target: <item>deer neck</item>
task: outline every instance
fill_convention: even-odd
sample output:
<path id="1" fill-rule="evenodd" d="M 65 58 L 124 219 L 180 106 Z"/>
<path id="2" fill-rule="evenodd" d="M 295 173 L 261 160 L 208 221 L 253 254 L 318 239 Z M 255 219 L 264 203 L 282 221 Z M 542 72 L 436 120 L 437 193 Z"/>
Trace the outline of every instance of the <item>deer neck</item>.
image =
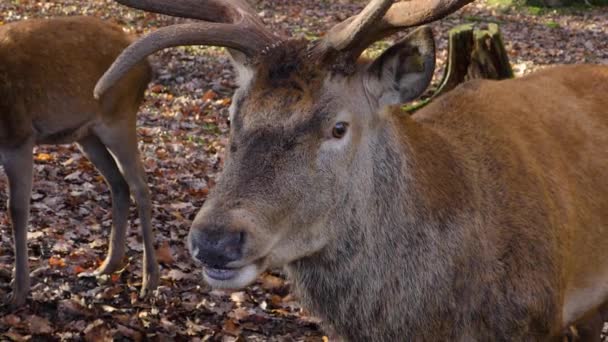
<path id="1" fill-rule="evenodd" d="M 395 318 L 388 313 L 398 309 L 405 316 L 412 317 L 386 324 L 395 328 L 384 335 L 369 331 L 369 336 L 346 336 L 353 340 L 386 340 L 393 337 L 403 340 L 408 332 L 416 331 L 417 317 L 432 309 L 425 300 L 451 294 L 450 284 L 443 282 L 452 278 L 453 264 L 459 249 L 457 229 L 453 229 L 461 214 L 467 210 L 471 198 L 465 175 L 465 169 L 455 150 L 437 133 L 406 116 L 393 116 L 379 131 L 375 138 L 368 142 L 371 172 L 365 172 L 363 178 L 368 178 L 352 186 L 355 193 L 349 193 L 342 204 L 338 205 L 326 229 L 336 237 L 319 253 L 291 264 L 287 268 L 294 281 L 295 290 L 309 309 L 329 322 L 335 317 L 350 317 L 335 320 L 346 326 L 336 327 L 338 331 L 354 331 L 365 334 L 360 327 L 376 320 Z M 390 308 L 382 305 L 387 297 L 392 298 Z"/>

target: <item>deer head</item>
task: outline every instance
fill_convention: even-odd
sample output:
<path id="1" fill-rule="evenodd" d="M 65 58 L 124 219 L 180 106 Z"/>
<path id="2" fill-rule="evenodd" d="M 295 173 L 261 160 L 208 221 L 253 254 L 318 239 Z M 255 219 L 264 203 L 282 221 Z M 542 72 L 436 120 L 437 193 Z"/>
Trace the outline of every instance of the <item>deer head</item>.
<path id="1" fill-rule="evenodd" d="M 166 47 L 198 44 L 228 47 L 238 74 L 239 85 L 230 107 L 231 129 L 223 175 L 193 222 L 188 241 L 193 257 L 204 264 L 206 281 L 213 286 L 233 288 L 247 285 L 268 267 L 282 266 L 315 254 L 343 234 L 349 234 L 342 210 L 344 202 L 361 201 L 360 209 L 365 210 L 365 200 L 360 195 L 371 191 L 373 154 L 375 145 L 386 144 L 387 128 L 392 124 L 386 107 L 414 99 L 426 89 L 434 69 L 434 43 L 431 30 L 426 27 L 418 28 L 373 61 L 361 60 L 360 55 L 370 44 L 399 30 L 431 22 L 460 8 L 472 0 L 414 1 L 395 3 L 389 0 L 373 0 L 358 14 L 333 27 L 322 39 L 314 42 L 289 39 L 270 32 L 244 1 L 204 1 L 118 0 L 124 4 L 150 11 L 203 20 L 205 21 L 162 28 L 144 37 L 125 50 L 96 86 L 95 95 L 99 96 L 137 62 L 150 53 Z"/>

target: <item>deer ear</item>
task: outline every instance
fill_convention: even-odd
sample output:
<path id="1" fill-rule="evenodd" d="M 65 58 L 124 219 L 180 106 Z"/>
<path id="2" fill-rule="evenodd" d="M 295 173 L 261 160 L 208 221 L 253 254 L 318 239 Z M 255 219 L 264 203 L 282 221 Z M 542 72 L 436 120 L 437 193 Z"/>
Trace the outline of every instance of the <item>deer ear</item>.
<path id="1" fill-rule="evenodd" d="M 232 64 L 236 72 L 236 77 L 238 86 L 243 88 L 247 86 L 251 80 L 253 76 L 253 70 L 248 66 L 247 59 L 246 55 L 239 51 L 234 49 L 228 49 Z"/>
<path id="2" fill-rule="evenodd" d="M 379 106 L 400 104 L 417 98 L 428 86 L 432 78 L 435 66 L 435 49 L 432 31 L 429 27 L 423 26 L 408 35 L 402 40 L 387 50 L 370 65 L 366 71 L 365 86 L 368 93 L 377 100 Z"/>

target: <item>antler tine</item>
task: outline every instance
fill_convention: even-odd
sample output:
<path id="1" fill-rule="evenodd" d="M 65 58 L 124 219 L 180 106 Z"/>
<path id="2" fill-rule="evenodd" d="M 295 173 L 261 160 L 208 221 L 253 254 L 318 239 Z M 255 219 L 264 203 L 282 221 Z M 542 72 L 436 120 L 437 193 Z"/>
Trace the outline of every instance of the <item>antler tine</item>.
<path id="1" fill-rule="evenodd" d="M 354 58 L 358 57 L 364 49 L 374 42 L 403 29 L 426 24 L 440 19 L 461 8 L 474 0 L 408 0 L 392 4 L 389 9 L 384 12 L 382 18 L 362 27 L 368 30 L 358 30 L 355 34 L 347 32 L 355 27 L 354 22 L 358 20 L 358 16 L 352 17 L 333 27 L 323 39 L 313 47 L 313 54 L 324 57 L 332 52 L 343 52 Z M 344 39 L 340 37 L 353 37 L 356 39 Z M 375 2 L 371 1 L 368 7 Z M 360 15 L 368 8 L 366 7 Z M 337 40 L 340 44 L 335 43 Z"/>
<path id="2" fill-rule="evenodd" d="M 95 98 L 99 98 L 127 72 L 145 57 L 159 50 L 170 47 L 189 45 L 207 45 L 228 47 L 239 51 L 250 57 L 260 50 L 260 43 L 271 44 L 270 40 L 262 33 L 245 26 L 221 23 L 203 23 L 180 24 L 164 27 L 146 35 L 135 42 L 125 49 L 97 83 L 94 92 Z"/>
<path id="3" fill-rule="evenodd" d="M 239 15 L 237 9 L 241 9 L 242 13 L 255 14 L 253 9 L 245 0 L 227 0 L 223 1 L 211 0 L 174 0 L 170 1 L 164 0 L 114 0 L 117 2 L 126 6 L 151 12 L 186 18 L 202 20 L 212 22 L 220 22 L 229 23 L 239 20 Z M 257 15 L 252 15 L 253 20 L 261 22 Z"/>
<path id="4" fill-rule="evenodd" d="M 266 28 L 254 9 L 250 6 L 246 0 L 174 0 L 170 1 L 164 0 L 114 0 L 117 2 L 130 7 L 152 12 L 174 16 L 193 19 L 197 19 L 209 22 L 222 23 L 229 23 L 252 26 L 249 29 L 261 31 L 268 38 L 278 38 Z"/>
<path id="5" fill-rule="evenodd" d="M 352 47 L 352 51 L 358 56 L 365 48 L 374 42 L 403 29 L 427 24 L 440 19 L 460 9 L 475 0 L 410 0 L 396 3 L 392 5 L 378 25 L 372 28 L 365 37 L 366 39 L 360 41 Z"/>
<path id="6" fill-rule="evenodd" d="M 151 33 L 132 44 L 119 56 L 98 82 L 93 95 L 98 98 L 143 58 L 152 53 L 165 48 L 186 45 L 211 45 L 227 47 L 242 52 L 249 58 L 253 56 L 264 47 L 282 39 L 267 29 L 252 7 L 244 0 L 147 0 L 114 0 L 124 5 L 153 12 L 188 18 L 204 20 L 205 22 L 167 26 Z"/>
<path id="7" fill-rule="evenodd" d="M 338 50 L 347 49 L 349 45 L 356 41 L 378 21 L 382 18 L 393 2 L 393 0 L 372 0 L 361 12 L 350 20 L 343 22 L 345 26 L 344 28 L 337 26 L 332 29 L 327 37 L 328 43 L 334 48 Z"/>
<path id="8" fill-rule="evenodd" d="M 315 44 L 312 54 L 324 54 L 333 51 L 342 51 L 349 50 L 350 46 L 360 40 L 370 28 L 382 18 L 393 2 L 393 0 L 371 0 L 365 8 L 358 14 L 334 26 L 325 36 Z"/>

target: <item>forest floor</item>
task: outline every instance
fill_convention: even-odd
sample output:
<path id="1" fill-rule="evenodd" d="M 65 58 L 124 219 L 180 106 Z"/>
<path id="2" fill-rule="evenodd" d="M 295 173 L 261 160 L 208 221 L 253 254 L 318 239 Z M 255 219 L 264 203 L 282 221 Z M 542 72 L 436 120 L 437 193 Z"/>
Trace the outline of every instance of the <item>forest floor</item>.
<path id="1" fill-rule="evenodd" d="M 0 192 L 0 340 L 103 340 L 321 341 L 326 339 L 317 319 L 302 309 L 290 291 L 290 284 L 279 271 L 264 274 L 254 285 L 237 292 L 212 291 L 203 283 L 200 271 L 192 262 L 184 243 L 191 222 L 221 170 L 227 129 L 227 110 L 235 85 L 233 70 L 223 50 L 216 48 L 185 47 L 166 50 L 152 56 L 156 77 L 149 86 L 138 120 L 140 147 L 153 197 L 153 224 L 156 230 L 157 254 L 161 264 L 162 280 L 156 296 L 146 299 L 137 298 L 141 277 L 142 248 L 135 208 L 131 209 L 131 228 L 126 242 L 129 250 L 124 270 L 110 277 L 90 278 L 78 275 L 94 269 L 105 256 L 111 219 L 110 192 L 101 177 L 74 145 L 42 146 L 35 149 L 35 179 L 28 237 L 32 290 L 26 307 L 11 312 L 3 303 L 9 291 L 13 258 L 11 232 L 6 209 L 6 190 Z M 442 73 L 446 55 L 447 31 L 458 24 L 469 22 L 496 22 L 500 24 L 509 57 L 517 76 L 554 64 L 595 63 L 608 64 L 608 8 L 597 7 L 559 10 L 540 10 L 536 8 L 501 8 L 479 1 L 432 25 L 438 44 L 436 81 Z M 129 9 L 108 0 L 60 0 L 56 1 L 0 0 L 0 25 L 29 18 L 68 15 L 93 15 L 116 22 L 137 35 L 183 20 Z M 361 4 L 341 4 L 336 1 L 290 0 L 258 0 L 255 4 L 266 24 L 297 37 L 316 38 L 333 25 L 358 11 Z M 389 43 L 375 44 L 372 55 Z M 6 189 L 5 178 L 0 176 L 0 189 Z"/>

